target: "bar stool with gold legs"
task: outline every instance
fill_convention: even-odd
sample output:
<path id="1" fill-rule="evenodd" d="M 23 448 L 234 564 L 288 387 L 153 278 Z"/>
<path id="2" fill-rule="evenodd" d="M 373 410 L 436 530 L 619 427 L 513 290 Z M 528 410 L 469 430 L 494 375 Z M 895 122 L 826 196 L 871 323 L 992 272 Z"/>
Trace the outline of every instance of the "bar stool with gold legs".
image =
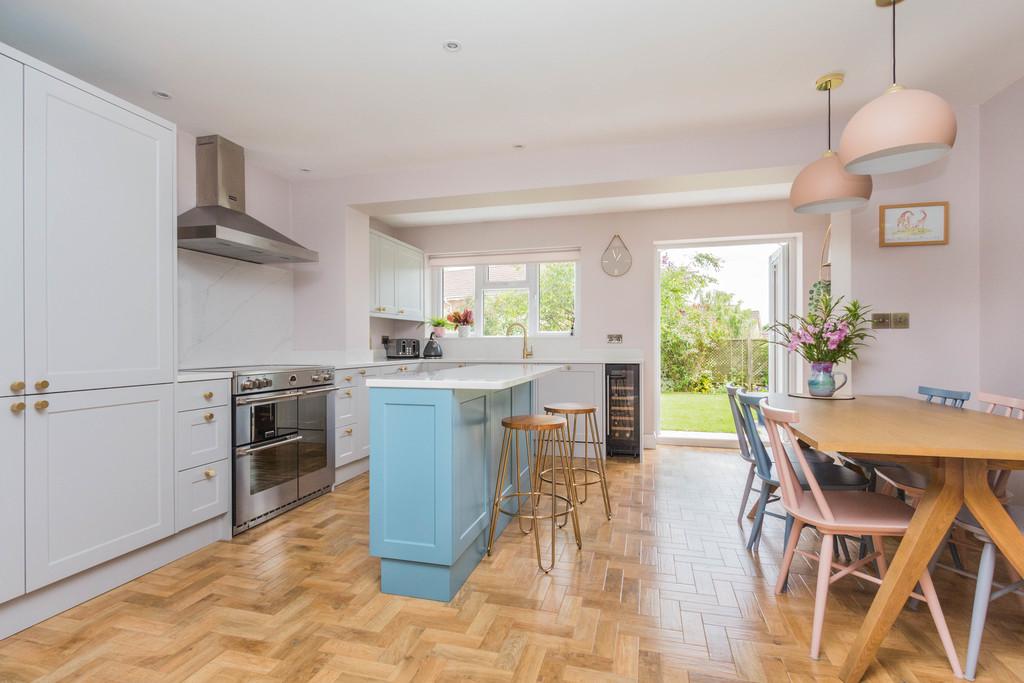
<path id="1" fill-rule="evenodd" d="M 558 459 L 564 480 L 571 481 L 571 462 L 565 438 L 567 432 L 565 418 L 551 415 L 524 415 L 505 418 L 501 422 L 504 428 L 501 452 L 496 479 L 486 554 L 491 554 L 499 513 L 517 518 L 521 531 L 526 534 L 533 532 L 538 565 L 545 574 L 554 567 L 556 556 L 556 525 L 559 518 L 572 521 L 576 544 L 582 548 L 575 487 L 567 487 L 566 495 L 558 494 L 553 484 L 547 494 L 542 489 L 542 483 L 537 475 L 543 462 L 549 455 L 553 463 Z M 551 519 L 551 562 L 546 568 L 541 557 L 539 520 Z M 527 442 L 525 459 L 529 475 L 530 489 L 522 491 L 520 437 L 524 435 Z M 502 494 L 513 458 L 515 467 L 512 474 L 514 492 Z M 518 503 L 515 511 L 503 508 L 501 503 L 513 499 Z M 535 462 L 530 463 L 529 442 L 535 438 Z M 550 511 L 541 510 L 541 502 L 545 494 L 550 500 Z M 522 525 L 525 519 L 530 520 L 529 530 Z M 560 503 L 565 503 L 565 510 L 560 512 L 558 508 Z"/>
<path id="2" fill-rule="evenodd" d="M 593 404 L 570 402 L 546 404 L 543 408 L 547 414 L 565 417 L 567 424 L 567 437 L 569 445 L 572 481 L 574 487 L 583 491 L 577 491 L 577 496 L 580 503 L 586 503 L 588 487 L 592 485 L 600 485 L 607 519 L 611 520 L 612 514 L 603 457 L 600 450 L 599 430 L 596 416 L 597 406 Z M 575 454 L 578 420 L 582 415 L 584 434 L 581 444 L 583 448 L 583 466 L 576 466 Z M 550 474 L 554 477 L 553 467 L 541 471 L 542 480 L 549 481 L 544 475 Z M 594 459 L 593 467 L 590 462 L 592 454 Z M 582 482 L 577 478 L 580 473 L 583 478 Z M 571 416 L 571 426 L 568 422 Z"/>

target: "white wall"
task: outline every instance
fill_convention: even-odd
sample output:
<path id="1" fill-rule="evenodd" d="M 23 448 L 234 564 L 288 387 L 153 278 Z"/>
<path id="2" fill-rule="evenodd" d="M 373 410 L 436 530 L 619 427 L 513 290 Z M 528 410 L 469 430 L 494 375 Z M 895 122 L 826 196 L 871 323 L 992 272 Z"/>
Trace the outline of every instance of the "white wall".
<path id="1" fill-rule="evenodd" d="M 656 241 L 729 237 L 739 235 L 802 234 L 804 243 L 802 292 L 817 278 L 820 250 L 827 218 L 794 214 L 786 202 L 772 202 L 496 222 L 402 229 L 396 236 L 430 253 L 574 246 L 581 247 L 580 270 L 580 309 L 576 326 L 577 339 L 535 340 L 536 349 L 549 357 L 589 350 L 606 350 L 616 353 L 629 348 L 641 351 L 645 364 L 645 433 L 654 433 L 655 363 L 657 351 L 655 340 L 655 314 Z M 633 257 L 632 269 L 625 275 L 614 279 L 601 270 L 600 258 L 613 234 L 620 233 Z M 481 339 L 455 341 L 460 354 L 480 357 L 499 349 L 514 358 L 520 343 Z M 623 346 L 606 344 L 606 334 L 622 333 Z"/>
<path id="2" fill-rule="evenodd" d="M 914 396 L 920 384 L 977 392 L 979 388 L 979 295 L 979 113 L 976 107 L 958 111 L 958 138 L 953 152 L 941 162 L 907 172 L 876 176 L 870 205 L 852 213 L 852 294 L 879 312 L 910 312 L 911 326 L 909 330 L 878 330 L 876 339 L 862 354 L 855 366 L 856 392 Z M 879 205 L 926 201 L 950 201 L 950 240 L 948 245 L 905 247 L 878 247 Z"/>
<path id="3" fill-rule="evenodd" d="M 179 366 L 183 368 L 268 362 L 293 348 L 294 295 L 293 273 L 290 267 L 254 264 L 186 250 L 178 250 L 178 346 Z M 292 206 L 291 187 L 288 182 L 246 162 L 246 211 L 254 217 L 286 235 L 292 235 Z M 195 169 L 195 136 L 178 131 L 178 210 L 181 214 L 196 205 Z"/>

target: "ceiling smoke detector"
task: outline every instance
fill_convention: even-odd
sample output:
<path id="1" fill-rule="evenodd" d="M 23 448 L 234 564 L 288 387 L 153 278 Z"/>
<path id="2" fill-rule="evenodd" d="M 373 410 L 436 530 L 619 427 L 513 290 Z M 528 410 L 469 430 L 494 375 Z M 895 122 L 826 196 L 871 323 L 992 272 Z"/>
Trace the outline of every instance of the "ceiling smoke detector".
<path id="1" fill-rule="evenodd" d="M 447 40 L 443 42 L 443 47 L 446 51 L 453 52 L 457 52 L 462 49 L 462 45 L 460 41 L 454 40 Z"/>

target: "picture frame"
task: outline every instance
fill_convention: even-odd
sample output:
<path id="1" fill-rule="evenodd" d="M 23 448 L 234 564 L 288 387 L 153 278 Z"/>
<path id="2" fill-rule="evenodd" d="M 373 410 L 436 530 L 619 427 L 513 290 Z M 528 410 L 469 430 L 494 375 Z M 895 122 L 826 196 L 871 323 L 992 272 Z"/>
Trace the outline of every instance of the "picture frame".
<path id="1" fill-rule="evenodd" d="M 887 247 L 944 245 L 949 243 L 949 202 L 925 202 L 884 205 L 879 205 L 879 247 Z"/>

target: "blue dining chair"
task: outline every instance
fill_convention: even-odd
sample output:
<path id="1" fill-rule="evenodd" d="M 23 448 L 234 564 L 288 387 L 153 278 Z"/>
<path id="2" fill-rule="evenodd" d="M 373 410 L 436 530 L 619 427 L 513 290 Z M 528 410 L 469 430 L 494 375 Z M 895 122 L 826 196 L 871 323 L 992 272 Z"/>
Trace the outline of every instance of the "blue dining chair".
<path id="1" fill-rule="evenodd" d="M 780 496 L 771 493 L 781 485 L 773 470 L 774 464 L 772 457 L 780 454 L 770 454 L 763 441 L 757 427 L 761 419 L 760 402 L 766 394 L 737 391 L 736 396 L 748 442 L 755 461 L 755 473 L 761 484 L 756 514 L 747 545 L 748 550 L 758 551 L 763 528 L 764 518 L 768 516 L 786 520 L 787 536 L 793 521 L 787 516 L 767 510 L 769 504 L 780 500 Z M 828 455 L 812 449 L 804 449 L 808 453 L 812 453 L 813 462 L 809 463 L 816 479 L 823 490 L 866 490 L 869 481 L 860 474 L 849 469 L 835 465 Z M 796 475 L 802 487 L 809 489 L 808 483 L 799 470 Z M 794 454 L 787 452 L 784 457 L 794 458 Z M 845 544 L 841 547 L 846 552 Z"/>
<path id="2" fill-rule="evenodd" d="M 736 523 L 742 523 L 742 519 L 746 510 L 751 492 L 755 491 L 760 495 L 760 489 L 754 488 L 753 484 L 755 476 L 756 464 L 743 422 L 737 402 L 736 395 L 740 388 L 730 382 L 726 387 L 728 401 L 732 415 L 739 448 L 740 456 L 749 466 Z"/>
<path id="3" fill-rule="evenodd" d="M 942 404 L 957 408 L 962 408 L 965 402 L 971 399 L 971 391 L 966 391 L 950 390 L 925 386 L 919 386 L 917 392 L 924 397 L 927 403 L 938 402 Z"/>

